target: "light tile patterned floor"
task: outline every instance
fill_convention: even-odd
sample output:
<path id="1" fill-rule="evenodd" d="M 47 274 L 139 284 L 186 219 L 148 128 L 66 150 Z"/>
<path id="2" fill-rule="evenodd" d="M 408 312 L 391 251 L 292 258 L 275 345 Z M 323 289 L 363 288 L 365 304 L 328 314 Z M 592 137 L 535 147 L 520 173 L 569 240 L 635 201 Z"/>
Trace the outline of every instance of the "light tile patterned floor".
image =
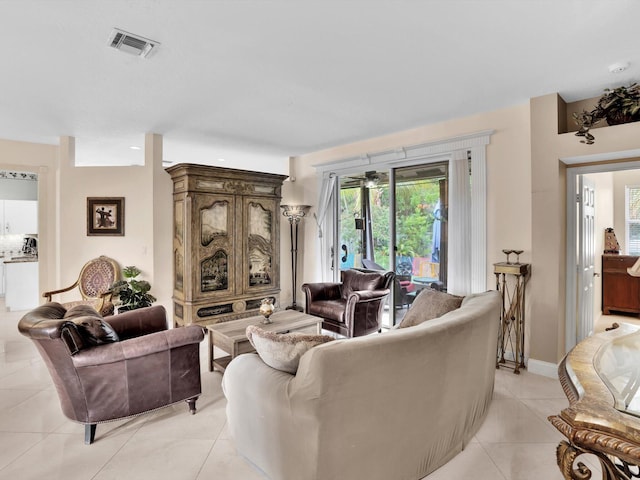
<path id="1" fill-rule="evenodd" d="M 226 428 L 225 400 L 220 387 L 221 374 L 208 372 L 206 365 L 206 339 L 201 346 L 203 390 L 196 416 L 189 415 L 186 405 L 178 405 L 129 420 L 99 425 L 95 444 L 86 447 L 83 442 L 83 427 L 68 420 L 62 415 L 57 397 L 46 368 L 30 341 L 20 335 L 16 326 L 23 312 L 7 313 L 0 298 L 0 479 L 95 480 L 119 479 L 144 480 L 259 480 L 265 478 L 235 452 L 234 443 Z M 425 478 L 429 480 L 448 480 L 462 478 L 482 480 L 562 480 L 555 462 L 555 449 L 562 436 L 545 420 L 548 415 L 557 413 L 568 404 L 558 381 L 524 372 L 517 376 L 505 368 L 496 371 L 496 388 L 490 413 L 472 443 L 449 463 Z"/>

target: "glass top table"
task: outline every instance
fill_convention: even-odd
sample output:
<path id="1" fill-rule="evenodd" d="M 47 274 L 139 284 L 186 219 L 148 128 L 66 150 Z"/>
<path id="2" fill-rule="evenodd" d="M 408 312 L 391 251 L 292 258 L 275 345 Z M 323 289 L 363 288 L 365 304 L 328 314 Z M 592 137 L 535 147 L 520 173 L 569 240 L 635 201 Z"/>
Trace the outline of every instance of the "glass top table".
<path id="1" fill-rule="evenodd" d="M 623 323 L 616 329 L 592 335 L 575 346 L 560 363 L 558 369 L 559 379 L 570 405 L 557 415 L 552 415 L 548 419 L 567 439 L 560 442 L 556 452 L 558 465 L 565 479 L 591 478 L 591 472 L 585 464 L 577 460 L 582 454 L 593 454 L 599 459 L 604 480 L 626 480 L 640 477 L 637 473 L 640 459 L 640 327 Z"/>
<path id="2" fill-rule="evenodd" d="M 640 328 L 624 324 L 631 333 L 614 339 L 600 347 L 594 358 L 594 368 L 612 394 L 615 401 L 614 408 L 620 411 L 640 417 Z"/>

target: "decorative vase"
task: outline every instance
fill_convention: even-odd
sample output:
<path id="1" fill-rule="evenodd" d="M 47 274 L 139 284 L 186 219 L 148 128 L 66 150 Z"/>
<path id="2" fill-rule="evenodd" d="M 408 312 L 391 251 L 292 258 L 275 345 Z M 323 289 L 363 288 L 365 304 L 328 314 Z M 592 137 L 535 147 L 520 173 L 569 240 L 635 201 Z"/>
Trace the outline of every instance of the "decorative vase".
<path id="1" fill-rule="evenodd" d="M 259 313 L 264 317 L 263 324 L 269 324 L 273 322 L 270 319 L 270 317 L 273 313 L 275 309 L 272 299 L 268 298 L 264 298 L 266 299 L 262 299 L 261 304 L 259 308 Z"/>

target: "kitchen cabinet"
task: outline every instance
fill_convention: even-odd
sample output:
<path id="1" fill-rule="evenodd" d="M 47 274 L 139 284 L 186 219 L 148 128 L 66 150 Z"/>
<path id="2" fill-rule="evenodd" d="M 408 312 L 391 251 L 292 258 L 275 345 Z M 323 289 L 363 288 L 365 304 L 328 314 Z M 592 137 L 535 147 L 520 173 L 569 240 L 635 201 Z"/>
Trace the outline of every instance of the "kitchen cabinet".
<path id="1" fill-rule="evenodd" d="M 174 216 L 173 247 L 174 275 L 174 325 L 200 324 L 205 325 L 257 315 L 262 298 L 271 298 L 274 304 L 278 304 L 280 288 L 280 205 L 282 183 L 287 176 L 216 167 L 180 164 L 166 169 L 173 179 Z"/>
<path id="2" fill-rule="evenodd" d="M 6 283 L 5 302 L 6 308 L 10 311 L 28 310 L 37 307 L 39 303 L 38 284 L 38 261 L 26 261 L 8 260 L 4 262 Z"/>
<path id="3" fill-rule="evenodd" d="M 0 200 L 2 213 L 0 217 L 2 220 L 2 234 L 38 234 L 37 219 L 38 202 L 34 200 Z"/>

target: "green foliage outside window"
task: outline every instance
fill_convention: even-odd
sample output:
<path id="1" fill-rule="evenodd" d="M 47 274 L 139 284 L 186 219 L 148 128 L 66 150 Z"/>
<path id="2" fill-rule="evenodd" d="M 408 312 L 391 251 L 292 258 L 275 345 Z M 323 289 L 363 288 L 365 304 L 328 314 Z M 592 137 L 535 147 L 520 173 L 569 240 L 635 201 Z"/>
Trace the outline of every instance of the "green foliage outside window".
<path id="1" fill-rule="evenodd" d="M 427 257 L 431 255 L 433 236 L 434 210 L 440 197 L 440 189 L 438 179 L 428 179 L 398 184 L 396 190 L 396 215 L 397 255 L 409 257 Z M 375 262 L 385 268 L 389 268 L 389 186 L 385 184 L 369 189 L 370 196 Z M 358 187 L 341 190 L 341 242 L 349 246 L 349 253 L 361 253 L 361 231 L 355 229 L 354 218 L 362 218 L 360 194 L 362 190 Z"/>

